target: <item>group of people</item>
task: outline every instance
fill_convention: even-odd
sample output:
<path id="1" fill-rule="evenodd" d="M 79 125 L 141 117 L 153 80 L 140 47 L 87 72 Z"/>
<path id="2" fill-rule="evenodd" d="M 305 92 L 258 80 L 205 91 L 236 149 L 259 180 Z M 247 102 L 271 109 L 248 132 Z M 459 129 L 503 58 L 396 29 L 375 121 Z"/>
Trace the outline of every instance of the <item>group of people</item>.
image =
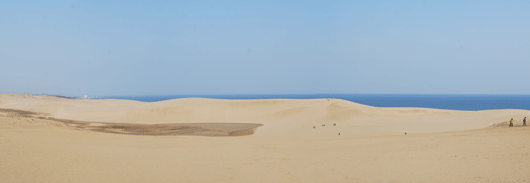
<path id="1" fill-rule="evenodd" d="M 323 124 L 321 125 L 324 127 L 327 125 Z M 315 127 L 317 126 L 313 126 L 313 129 L 317 128 Z M 334 123 L 333 126 L 336 126 L 336 123 Z M 338 136 L 340 136 L 340 133 L 338 133 Z"/>
<path id="2" fill-rule="evenodd" d="M 513 127 L 513 118 L 511 118 L 510 122 L 509 127 Z M 527 121 L 526 117 L 524 117 L 523 122 L 523 126 L 526 126 L 526 121 Z"/>

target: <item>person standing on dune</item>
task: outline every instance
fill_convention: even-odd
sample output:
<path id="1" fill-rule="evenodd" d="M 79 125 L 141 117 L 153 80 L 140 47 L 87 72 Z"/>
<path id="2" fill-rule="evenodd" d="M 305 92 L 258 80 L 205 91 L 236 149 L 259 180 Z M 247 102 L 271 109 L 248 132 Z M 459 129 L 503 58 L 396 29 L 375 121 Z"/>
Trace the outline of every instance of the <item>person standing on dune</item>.
<path id="1" fill-rule="evenodd" d="M 527 122 L 526 118 L 526 116 L 523 120 L 523 126 L 526 126 L 526 120 Z"/>
<path id="2" fill-rule="evenodd" d="M 513 127 L 513 118 L 511 118 L 509 127 Z"/>

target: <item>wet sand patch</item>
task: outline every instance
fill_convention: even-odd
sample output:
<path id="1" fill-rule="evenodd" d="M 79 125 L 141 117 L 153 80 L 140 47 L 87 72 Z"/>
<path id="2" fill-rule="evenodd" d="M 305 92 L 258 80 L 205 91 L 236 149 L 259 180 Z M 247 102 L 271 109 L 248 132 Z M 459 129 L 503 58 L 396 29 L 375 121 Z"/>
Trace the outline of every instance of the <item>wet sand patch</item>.
<path id="1" fill-rule="evenodd" d="M 49 120 L 59 122 L 65 124 L 67 127 L 79 130 L 87 130 L 96 132 L 120 134 L 133 135 L 165 136 L 239 136 L 252 135 L 257 127 L 263 126 L 262 124 L 252 123 L 179 123 L 157 124 L 143 124 L 121 123 L 88 122 L 63 119 L 59 119 L 50 117 L 35 116 L 43 114 L 28 111 L 9 109 L 0 109 L 0 112 L 5 113 L 10 116 L 15 117 L 31 118 L 45 120 Z"/>
<path id="2" fill-rule="evenodd" d="M 98 132 L 121 134 L 136 135 L 166 136 L 178 136 L 182 135 L 191 136 L 237 136 L 252 135 L 256 127 L 262 126 L 261 124 L 243 123 L 182 123 L 160 124 L 141 124 L 119 123 L 98 123 L 86 122 L 68 121 L 68 125 L 78 129 L 83 129 Z"/>

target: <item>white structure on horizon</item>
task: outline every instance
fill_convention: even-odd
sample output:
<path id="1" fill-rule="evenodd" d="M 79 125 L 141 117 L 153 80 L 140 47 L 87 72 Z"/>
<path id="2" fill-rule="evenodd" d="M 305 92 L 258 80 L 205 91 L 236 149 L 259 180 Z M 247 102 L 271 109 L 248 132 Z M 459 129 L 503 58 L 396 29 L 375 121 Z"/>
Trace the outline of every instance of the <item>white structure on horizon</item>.
<path id="1" fill-rule="evenodd" d="M 89 97 L 86 95 L 84 95 L 84 99 L 87 99 Z"/>

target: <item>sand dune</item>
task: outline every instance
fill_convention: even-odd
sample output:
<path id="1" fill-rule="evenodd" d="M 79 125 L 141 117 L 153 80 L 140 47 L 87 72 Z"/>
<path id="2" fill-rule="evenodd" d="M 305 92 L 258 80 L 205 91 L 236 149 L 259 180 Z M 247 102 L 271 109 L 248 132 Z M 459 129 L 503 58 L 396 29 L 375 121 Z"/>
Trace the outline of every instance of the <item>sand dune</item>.
<path id="1" fill-rule="evenodd" d="M 376 108 L 338 99 L 286 100 L 228 100 L 193 98 L 179 99 L 150 103 L 122 100 L 85 100 L 15 94 L 0 94 L 0 108 L 6 109 L 0 113 L 0 173 L 0 182 L 228 182 L 449 182 L 507 182 L 526 181 L 530 183 L 528 145 L 530 129 L 519 124 L 524 116 L 530 117 L 530 110 L 516 110 L 459 111 L 417 108 Z M 151 129 L 151 133 L 167 130 L 170 125 L 186 126 L 204 132 L 213 125 L 224 126 L 211 130 L 217 133 L 226 133 L 228 129 L 222 124 L 264 124 L 256 128 L 252 127 L 254 134 L 241 131 L 246 136 L 230 137 L 173 136 L 148 136 L 128 135 L 136 130 Z M 80 126 L 107 126 L 113 133 L 90 130 L 75 127 L 60 120 L 83 122 Z M 512 116 L 517 122 L 515 128 L 508 128 L 505 124 Z M 14 113 L 5 110 L 23 110 L 29 113 Z M 236 125 L 235 129 L 244 128 Z"/>
<path id="2" fill-rule="evenodd" d="M 299 100 L 227 100 L 194 98 L 178 99 L 152 103 L 124 100 L 75 100 L 41 96 L 33 98 L 29 96 L 13 94 L 0 95 L 1 108 L 17 109 L 42 113 L 47 117 L 84 121 L 99 122 L 150 124 L 177 123 L 257 123 L 266 125 L 256 130 L 256 135 L 286 135 L 313 136 L 311 127 L 323 124 L 339 123 L 343 129 L 343 135 L 397 135 L 407 130 L 413 133 L 426 133 L 485 128 L 494 124 L 505 121 L 513 117 L 517 120 L 521 120 L 525 116 L 530 116 L 530 112 L 523 110 L 458 111 L 418 108 L 380 108 L 367 106 L 338 99 L 327 100 L 323 99 Z"/>

